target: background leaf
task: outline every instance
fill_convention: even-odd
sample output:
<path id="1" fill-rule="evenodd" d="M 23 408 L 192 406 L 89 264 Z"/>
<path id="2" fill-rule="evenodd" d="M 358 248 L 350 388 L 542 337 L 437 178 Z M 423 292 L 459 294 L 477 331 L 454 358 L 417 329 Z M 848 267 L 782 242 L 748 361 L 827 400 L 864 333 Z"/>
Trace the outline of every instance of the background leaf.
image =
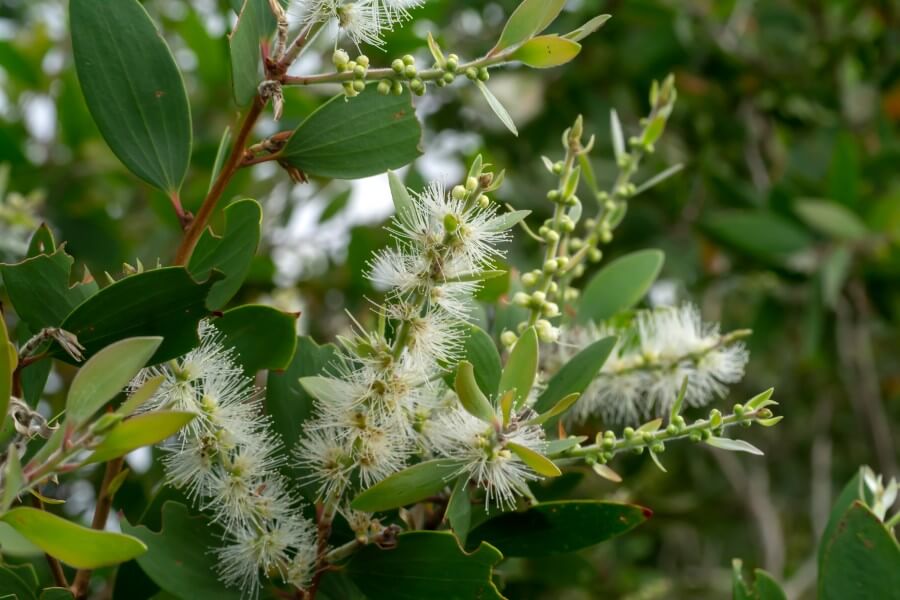
<path id="1" fill-rule="evenodd" d="M 714 239 L 766 263 L 775 266 L 787 267 L 791 258 L 809 248 L 813 241 L 811 235 L 790 221 L 772 212 L 761 210 L 728 210 L 714 212 L 708 215 L 701 223 L 702 229 Z"/>
<path id="2" fill-rule="evenodd" d="M 342 94 L 335 96 L 307 117 L 294 132 L 281 154 L 286 162 L 312 176 L 342 179 L 356 179 L 383 173 L 407 165 L 423 153 L 420 146 L 422 134 L 421 126 L 416 117 L 409 91 L 400 96 L 378 94 L 374 86 L 370 86 L 356 98 L 348 99 Z"/>
<path id="3" fill-rule="evenodd" d="M 631 308 L 641 300 L 657 278 L 662 267 L 665 257 L 661 250 L 641 250 L 621 257 L 611 262 L 595 275 L 585 287 L 578 308 L 578 319 L 581 323 L 589 321 L 600 322 L 610 318 L 621 311 Z"/>
<path id="4" fill-rule="evenodd" d="M 492 581 L 492 569 L 502 558 L 501 554 L 488 544 L 482 544 L 472 553 L 464 553 L 454 535 L 448 532 L 415 531 L 401 534 L 394 549 L 382 550 L 374 546 L 367 546 L 353 556 L 346 569 L 352 580 L 370 600 L 422 600 L 428 598 L 499 600 L 503 598 Z"/>
<path id="5" fill-rule="evenodd" d="M 106 142 L 121 161 L 140 178 L 168 193 L 178 193 L 190 161 L 192 135 L 190 109 L 181 75 L 168 46 L 144 9 L 137 0 L 71 0 L 70 5 L 70 22 L 75 64 L 86 103 Z"/>
<path id="6" fill-rule="evenodd" d="M 258 87 L 264 78 L 260 44 L 272 34 L 276 26 L 276 21 L 268 0 L 245 0 L 234 29 L 229 37 L 230 54 L 234 96 L 238 106 L 247 106 L 258 93 Z"/>
<path id="7" fill-rule="evenodd" d="M 580 351 L 551 377 L 545 389 L 540 395 L 533 408 L 539 413 L 547 411 L 563 398 L 574 393 L 582 393 L 600 370 L 617 342 L 616 337 L 606 337 L 587 346 Z"/>
<path id="8" fill-rule="evenodd" d="M 652 513 L 646 508 L 634 505 L 585 500 L 581 501 L 557 501 L 538 504 L 525 511 L 503 513 L 484 522 L 473 529 L 469 534 L 467 547 L 472 548 L 485 541 L 496 547 L 506 556 L 533 557 L 570 552 L 596 544 L 629 531 L 646 520 Z"/>

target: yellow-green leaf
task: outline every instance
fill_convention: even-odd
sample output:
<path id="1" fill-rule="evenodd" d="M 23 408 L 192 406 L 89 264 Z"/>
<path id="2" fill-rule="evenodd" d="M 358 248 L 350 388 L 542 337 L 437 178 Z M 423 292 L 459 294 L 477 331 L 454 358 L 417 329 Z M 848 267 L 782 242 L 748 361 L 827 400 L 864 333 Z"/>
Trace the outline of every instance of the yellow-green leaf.
<path id="1" fill-rule="evenodd" d="M 533 68 L 550 68 L 562 65 L 574 59 L 579 53 L 581 49 L 581 45 L 575 41 L 554 35 L 537 36 L 526 42 L 513 53 L 510 58 L 521 62 Z"/>
<path id="2" fill-rule="evenodd" d="M 495 419 L 495 413 L 488 399 L 479 388 L 475 379 L 473 365 L 467 361 L 461 361 L 458 366 L 455 382 L 455 389 L 462 405 L 465 410 L 479 419 L 491 424 Z"/>
<path id="3" fill-rule="evenodd" d="M 121 422 L 112 429 L 95 449 L 94 453 L 88 458 L 88 463 L 104 462 L 124 455 L 138 448 L 155 444 L 164 440 L 178 432 L 196 416 L 194 413 L 178 411 L 157 411 L 139 415 Z"/>
<path id="4" fill-rule="evenodd" d="M 11 357 L 8 350 L 9 342 L 7 329 L 1 313 L 0 316 L 0 428 L 1 430 L 6 417 L 12 389 L 12 374 L 13 370 Z"/>
<path id="5" fill-rule="evenodd" d="M 567 0 L 523 0 L 510 16 L 495 47 L 489 52 L 489 56 L 494 55 L 505 49 L 522 43 L 547 28 L 560 13 Z"/>
<path id="6" fill-rule="evenodd" d="M 509 450 L 516 454 L 522 461 L 538 474 L 549 477 L 555 477 L 561 474 L 560 470 L 553 461 L 539 453 L 529 448 L 509 441 L 506 446 Z"/>
<path id="7" fill-rule="evenodd" d="M 132 559 L 144 553 L 147 548 L 141 541 L 133 537 L 117 533 L 95 530 L 84 527 L 47 512 L 29 507 L 17 507 L 0 516 L 0 520 L 6 522 L 25 538 L 48 554 L 75 568 L 82 569 L 91 569 L 118 564 Z"/>
<path id="8" fill-rule="evenodd" d="M 511 351 L 501 376 L 498 392 L 501 394 L 512 389 L 516 389 L 515 406 L 521 405 L 528 396 L 536 376 L 539 356 L 538 341 L 534 327 L 529 327 L 520 337 Z"/>

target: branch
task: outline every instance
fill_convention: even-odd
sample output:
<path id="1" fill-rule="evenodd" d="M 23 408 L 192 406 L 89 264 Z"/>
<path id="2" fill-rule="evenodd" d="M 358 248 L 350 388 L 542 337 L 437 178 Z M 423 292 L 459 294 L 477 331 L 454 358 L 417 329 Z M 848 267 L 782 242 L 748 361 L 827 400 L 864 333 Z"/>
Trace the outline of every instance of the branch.
<path id="1" fill-rule="evenodd" d="M 106 468 L 99 492 L 91 527 L 96 530 L 104 530 L 110 511 L 115 490 L 110 489 L 113 482 L 121 471 L 124 461 L 124 456 L 106 462 Z M 92 571 L 88 569 L 79 569 L 76 574 L 71 590 L 76 600 L 81 600 L 87 597 L 88 588 Z"/>
<path id="2" fill-rule="evenodd" d="M 176 254 L 175 265 L 186 265 L 217 204 L 234 174 L 241 166 L 247 141 L 266 103 L 258 94 L 244 118 L 239 131 L 235 138 L 227 160 L 195 217 L 186 231 Z"/>

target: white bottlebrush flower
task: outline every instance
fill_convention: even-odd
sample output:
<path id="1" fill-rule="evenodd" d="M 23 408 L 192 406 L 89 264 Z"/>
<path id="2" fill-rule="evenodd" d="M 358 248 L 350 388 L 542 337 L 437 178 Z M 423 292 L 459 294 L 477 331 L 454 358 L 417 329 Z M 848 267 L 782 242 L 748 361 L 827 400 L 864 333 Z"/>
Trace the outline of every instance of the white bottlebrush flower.
<path id="1" fill-rule="evenodd" d="M 351 475 L 354 467 L 351 449 L 346 447 L 341 435 L 342 431 L 336 428 L 317 428 L 313 422 L 304 428 L 304 433 L 294 453 L 295 462 L 305 473 L 302 479 L 316 484 L 319 498 L 338 498 L 348 489 L 351 482 Z"/>
<path id="2" fill-rule="evenodd" d="M 428 262 L 425 257 L 417 253 L 394 248 L 387 248 L 377 253 L 374 259 L 370 262 L 367 277 L 379 291 L 389 291 L 395 294 L 406 294 L 421 287 L 428 277 Z"/>
<path id="3" fill-rule="evenodd" d="M 521 424 L 522 417 L 513 416 L 509 425 L 500 431 L 458 407 L 435 418 L 435 426 L 431 430 L 431 445 L 440 455 L 461 460 L 462 465 L 456 472 L 448 474 L 448 480 L 459 474 L 467 474 L 469 479 L 484 490 L 486 507 L 493 503 L 505 509 L 514 508 L 517 497 L 530 494 L 527 483 L 542 478 L 506 447 L 508 443 L 514 443 L 539 453 L 545 448 L 544 430 L 539 426 Z"/>
<path id="4" fill-rule="evenodd" d="M 367 44 L 379 47 L 384 45 L 383 33 L 393 29 L 394 25 L 410 18 L 409 10 L 423 4 L 423 0 L 301 0 L 298 10 L 302 21 L 307 24 L 336 22 L 341 31 L 349 37 L 356 45 Z"/>
<path id="5" fill-rule="evenodd" d="M 245 595 L 252 598 L 257 597 L 261 582 L 260 577 L 262 573 L 268 574 L 277 573 L 283 578 L 308 581 L 312 570 L 308 560 L 310 549 L 316 547 L 314 526 L 308 520 L 300 518 L 284 520 L 268 524 L 264 527 L 239 527 L 227 531 L 226 545 L 215 552 L 220 562 L 217 567 L 223 580 L 226 584 L 240 587 Z M 304 565 L 308 572 L 304 578 L 298 571 Z M 303 559 L 300 565 L 295 563 L 294 559 L 299 556 Z"/>
<path id="6" fill-rule="evenodd" d="M 473 308 L 473 297 L 480 288 L 480 284 L 476 282 L 462 281 L 464 282 L 447 282 L 434 286 L 430 291 L 430 301 L 441 308 L 459 321 L 465 321 L 469 316 Z"/>
<path id="7" fill-rule="evenodd" d="M 598 375 L 566 417 L 568 422 L 581 422 L 597 414 L 610 424 L 635 424 L 642 419 L 665 416 L 675 401 L 685 378 L 689 381 L 685 396 L 685 405 L 700 407 L 727 394 L 728 386 L 742 379 L 749 356 L 743 344 L 719 333 L 718 325 L 703 322 L 698 309 L 689 303 L 678 307 L 666 307 L 638 312 L 631 323 L 620 328 L 605 325 L 563 330 L 560 345 L 549 365 L 551 372 L 589 343 L 611 335 L 619 337 L 617 343 Z"/>

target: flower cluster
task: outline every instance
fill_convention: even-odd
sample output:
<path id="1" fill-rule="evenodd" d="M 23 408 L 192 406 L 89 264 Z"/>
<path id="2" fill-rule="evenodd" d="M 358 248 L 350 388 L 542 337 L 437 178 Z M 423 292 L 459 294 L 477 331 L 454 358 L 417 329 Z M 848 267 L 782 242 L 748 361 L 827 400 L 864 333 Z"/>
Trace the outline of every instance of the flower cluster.
<path id="1" fill-rule="evenodd" d="M 425 0 L 299 0 L 298 9 L 301 20 L 307 25 L 336 22 L 342 32 L 348 36 L 356 45 L 367 44 L 379 47 L 384 45 L 383 34 L 385 30 L 392 30 L 395 24 L 401 23 L 410 18 L 409 10 L 422 5 Z"/>
<path id="2" fill-rule="evenodd" d="M 488 490 L 488 498 L 508 502 L 528 477 L 525 465 L 482 439 L 489 438 L 482 421 L 471 422 L 440 376 L 458 357 L 465 335 L 460 323 L 469 313 L 472 297 L 494 261 L 503 254 L 496 246 L 507 239 L 511 222 L 484 196 L 491 188 L 491 175 L 482 175 L 479 165 L 465 183 L 447 193 L 441 185 L 435 183 L 400 207 L 391 229 L 397 244 L 378 253 L 370 263 L 368 278 L 385 293 L 385 304 L 379 307 L 380 331 L 367 333 L 360 325 L 352 339 L 342 339 L 344 354 L 327 377 L 302 379 L 303 386 L 318 400 L 316 417 L 307 423 L 296 458 L 317 486 L 320 498 L 340 504 L 350 489 L 368 487 L 406 466 L 410 456 L 466 453 L 472 460 L 472 478 Z M 386 323 L 394 324 L 389 338 Z"/>
<path id="3" fill-rule="evenodd" d="M 213 325 L 205 321 L 200 326 L 200 345 L 180 359 L 163 366 L 144 369 L 133 384 L 135 389 L 150 377 L 163 376 L 162 384 L 141 410 L 173 409 L 192 412 L 197 415 L 172 444 L 167 446 L 164 461 L 168 483 L 185 491 L 192 500 L 221 524 L 225 532 L 225 546 L 216 550 L 220 573 L 226 584 L 239 586 L 247 596 L 254 597 L 260 588 L 260 574 L 276 574 L 285 581 L 300 588 L 307 586 L 313 573 L 316 556 L 315 527 L 301 513 L 299 504 L 289 491 L 289 485 L 278 472 L 280 448 L 260 405 L 260 392 L 237 364 L 233 351 L 225 347 L 221 335 Z"/>
<path id="4" fill-rule="evenodd" d="M 562 364 L 576 351 L 596 340 L 609 336 L 618 336 L 618 341 L 599 374 L 566 417 L 569 421 L 582 422 L 597 414 L 610 424 L 637 424 L 640 419 L 666 415 L 675 401 L 684 380 L 688 381 L 684 401 L 687 406 L 703 406 L 727 393 L 728 386 L 742 379 L 749 355 L 744 345 L 737 340 L 748 332 L 738 331 L 723 335 L 716 324 L 704 323 L 698 309 L 691 303 L 677 307 L 663 307 L 638 312 L 631 322 L 623 326 L 608 324 L 563 329 L 556 359 Z"/>

